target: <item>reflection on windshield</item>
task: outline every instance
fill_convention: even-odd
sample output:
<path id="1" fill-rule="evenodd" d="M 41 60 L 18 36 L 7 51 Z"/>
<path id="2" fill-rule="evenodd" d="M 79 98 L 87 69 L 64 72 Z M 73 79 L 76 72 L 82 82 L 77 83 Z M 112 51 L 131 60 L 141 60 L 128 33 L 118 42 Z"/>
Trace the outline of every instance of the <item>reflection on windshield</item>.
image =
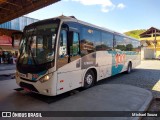
<path id="1" fill-rule="evenodd" d="M 21 64 L 36 65 L 45 63 L 53 61 L 54 57 L 55 44 L 56 32 L 57 27 L 54 25 L 46 25 L 39 27 L 39 26 L 35 29 L 31 31 L 27 30 L 21 42 L 20 48 L 20 52 L 19 63 Z"/>

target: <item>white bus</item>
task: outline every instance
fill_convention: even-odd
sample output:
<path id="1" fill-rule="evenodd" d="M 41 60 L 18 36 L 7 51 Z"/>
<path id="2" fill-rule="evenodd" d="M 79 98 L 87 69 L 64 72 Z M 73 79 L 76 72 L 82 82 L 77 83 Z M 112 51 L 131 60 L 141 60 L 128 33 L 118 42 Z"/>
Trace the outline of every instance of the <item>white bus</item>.
<path id="1" fill-rule="evenodd" d="M 39 21 L 35 23 L 29 25 L 24 28 L 23 35 L 20 45 L 19 53 L 20 53 L 19 57 L 17 61 L 16 77 L 16 81 L 19 86 L 29 91 L 49 96 L 55 96 L 80 87 L 88 88 L 92 86 L 97 82 L 103 79 L 120 73 L 125 71 L 129 74 L 133 68 L 140 64 L 140 42 L 135 39 L 113 31 L 90 24 L 79 20 L 73 17 L 60 16 L 55 18 Z"/>

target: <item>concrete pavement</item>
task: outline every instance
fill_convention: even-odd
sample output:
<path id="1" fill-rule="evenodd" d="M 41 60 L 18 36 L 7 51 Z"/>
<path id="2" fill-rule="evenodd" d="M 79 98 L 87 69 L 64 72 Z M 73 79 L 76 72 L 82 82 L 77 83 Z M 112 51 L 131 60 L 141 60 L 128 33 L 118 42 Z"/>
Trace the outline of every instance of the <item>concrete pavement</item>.
<path id="1" fill-rule="evenodd" d="M 16 70 L 3 70 L 5 71 L 0 71 L 0 76 L 3 75 L 10 75 L 15 74 Z"/>
<path id="2" fill-rule="evenodd" d="M 19 94 L 12 89 L 14 89 L 18 87 L 14 79 L 10 80 L 4 81 L 0 81 L 0 111 L 7 111 L 11 110 L 15 111 L 145 111 L 148 107 L 153 97 L 151 92 L 147 90 L 129 85 L 117 84 L 110 84 L 98 85 L 91 88 L 75 94 L 71 96 L 66 97 L 59 100 L 50 104 L 48 104 L 32 97 L 28 94 L 24 93 Z M 116 117 L 114 118 L 96 118 L 102 120 L 100 119 L 108 120 L 112 119 L 113 120 L 130 120 L 134 118 L 121 118 Z M 67 118 L 68 120 L 80 119 L 82 120 L 82 118 Z M 52 97 L 52 99 L 56 99 L 58 97 Z M 83 120 L 88 120 L 88 118 L 83 118 Z M 133 119 L 140 119 L 137 117 Z M 61 118 L 55 118 L 56 120 Z M 62 118 L 62 119 L 66 119 L 66 118 Z"/>
<path id="3" fill-rule="evenodd" d="M 7 70 L 11 70 L 16 69 L 16 65 L 14 64 L 0 64 L 0 71 Z"/>
<path id="4" fill-rule="evenodd" d="M 0 75 L 7 75 L 14 74 L 15 73 L 16 65 L 14 64 L 0 64 Z"/>

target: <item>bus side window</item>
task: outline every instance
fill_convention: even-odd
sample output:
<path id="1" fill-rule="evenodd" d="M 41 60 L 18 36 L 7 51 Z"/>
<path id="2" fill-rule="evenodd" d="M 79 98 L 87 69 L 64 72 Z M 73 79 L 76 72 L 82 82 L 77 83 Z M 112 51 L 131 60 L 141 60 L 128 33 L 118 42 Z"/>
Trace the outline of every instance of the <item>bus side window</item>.
<path id="1" fill-rule="evenodd" d="M 67 31 L 62 29 L 60 34 L 59 43 L 59 54 L 57 63 L 57 67 L 60 68 L 67 64 L 68 64 L 68 60 L 67 45 Z"/>
<path id="2" fill-rule="evenodd" d="M 108 32 L 103 32 L 101 33 L 102 39 L 101 51 L 102 50 L 104 50 L 107 51 L 105 50 L 109 51 L 113 50 L 113 34 Z"/>
<path id="3" fill-rule="evenodd" d="M 60 58 L 64 58 L 67 54 L 67 31 L 66 30 L 62 30 L 60 34 L 60 43 L 59 52 L 59 56 Z"/>
<path id="4" fill-rule="evenodd" d="M 72 56 L 76 56 L 80 54 L 79 43 L 79 34 L 77 32 L 73 32 L 73 42 L 71 46 L 70 47 L 70 55 Z"/>
<path id="5" fill-rule="evenodd" d="M 77 32 L 72 32 L 72 39 L 71 37 L 72 41 L 70 44 L 71 44 L 70 47 L 70 55 L 69 60 L 70 62 L 76 60 L 80 58 L 80 45 L 79 41 L 80 41 L 79 37 L 79 33 Z"/>
<path id="6" fill-rule="evenodd" d="M 114 49 L 118 51 L 126 51 L 126 48 L 125 37 L 119 35 L 115 35 L 116 45 L 115 43 Z"/>

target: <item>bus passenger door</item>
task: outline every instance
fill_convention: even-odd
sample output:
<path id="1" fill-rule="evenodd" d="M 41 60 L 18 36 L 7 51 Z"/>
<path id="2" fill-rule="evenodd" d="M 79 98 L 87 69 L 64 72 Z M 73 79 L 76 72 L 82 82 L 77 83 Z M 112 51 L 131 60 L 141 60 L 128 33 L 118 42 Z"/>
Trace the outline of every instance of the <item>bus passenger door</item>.
<path id="1" fill-rule="evenodd" d="M 81 64 L 80 53 L 79 37 L 79 33 L 75 32 L 68 32 L 68 35 L 66 30 L 62 30 L 61 32 L 60 39 L 59 51 L 59 55 L 57 63 L 57 67 L 58 67 L 57 71 L 58 75 L 57 86 L 57 94 L 60 94 L 65 92 L 76 88 L 81 87 L 82 83 L 81 74 L 81 67 L 80 62 Z"/>

